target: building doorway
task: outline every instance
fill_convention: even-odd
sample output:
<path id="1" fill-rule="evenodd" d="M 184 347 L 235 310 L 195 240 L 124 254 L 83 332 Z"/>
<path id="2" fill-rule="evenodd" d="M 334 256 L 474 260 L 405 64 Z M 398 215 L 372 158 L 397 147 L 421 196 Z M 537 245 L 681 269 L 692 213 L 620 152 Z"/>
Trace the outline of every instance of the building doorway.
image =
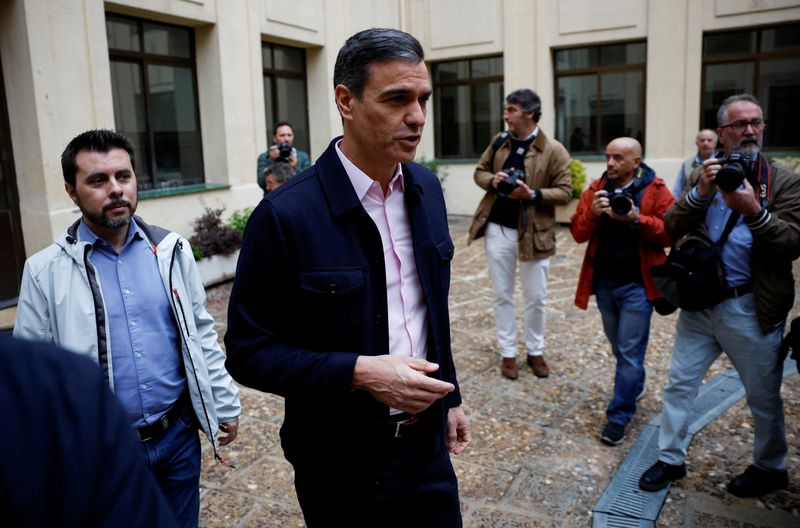
<path id="1" fill-rule="evenodd" d="M 19 289 L 25 257 L 20 217 L 20 207 L 13 158 L 11 138 L 6 99 L 3 80 L 2 64 L 0 64 L 0 248 L 0 310 L 16 305 L 19 293 Z"/>

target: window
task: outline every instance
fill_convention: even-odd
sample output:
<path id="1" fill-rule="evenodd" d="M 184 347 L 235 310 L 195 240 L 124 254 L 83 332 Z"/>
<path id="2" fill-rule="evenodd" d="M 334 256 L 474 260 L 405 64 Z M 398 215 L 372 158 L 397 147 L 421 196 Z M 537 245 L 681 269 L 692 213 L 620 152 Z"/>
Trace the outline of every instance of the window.
<path id="1" fill-rule="evenodd" d="M 437 63 L 432 65 L 435 117 L 435 134 L 436 156 L 442 158 L 478 158 L 488 145 L 494 135 L 504 129 L 502 120 L 504 96 L 503 91 L 503 57 L 490 57 Z"/>
<path id="2" fill-rule="evenodd" d="M 604 153 L 605 146 L 616 137 L 627 136 L 637 138 L 644 146 L 645 71 L 646 45 L 643 41 L 559 50 L 554 51 L 555 77 L 557 98 L 556 109 L 556 138 L 574 154 L 594 155 Z"/>
<path id="3" fill-rule="evenodd" d="M 109 47 L 114 113 L 117 130 L 125 133 L 133 143 L 139 189 L 144 191 L 187 186 L 204 183 L 201 136 L 198 110 L 193 31 L 188 28 L 115 15 L 106 15 L 106 25 Z"/>
<path id="4" fill-rule="evenodd" d="M 274 122 L 288 120 L 292 125 L 294 133 L 294 146 L 298 149 L 309 153 L 309 133 L 306 94 L 306 77 L 305 54 L 303 49 L 262 42 L 263 81 L 268 145 L 272 142 Z"/>
<path id="5" fill-rule="evenodd" d="M 720 104 L 728 96 L 744 92 L 754 94 L 761 103 L 768 125 L 764 132 L 763 142 L 765 148 L 797 150 L 800 146 L 796 125 L 800 119 L 800 107 L 794 102 L 800 91 L 800 23 L 766 28 L 741 30 L 705 34 L 703 45 L 703 82 L 701 128 L 717 128 L 716 115 Z"/>

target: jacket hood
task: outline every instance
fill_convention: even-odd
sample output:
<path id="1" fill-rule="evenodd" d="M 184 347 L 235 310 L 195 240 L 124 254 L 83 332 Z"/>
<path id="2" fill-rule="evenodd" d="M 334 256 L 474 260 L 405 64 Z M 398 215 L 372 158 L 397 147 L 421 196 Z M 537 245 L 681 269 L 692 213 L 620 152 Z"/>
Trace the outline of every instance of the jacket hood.
<path id="1" fill-rule="evenodd" d="M 656 174 L 654 170 L 642 161 L 634 174 L 634 179 L 638 179 L 640 183 L 636 184 L 639 189 L 643 189 L 655 180 Z M 602 188 L 605 184 L 607 180 L 607 171 L 605 171 L 597 182 L 597 188 Z"/>

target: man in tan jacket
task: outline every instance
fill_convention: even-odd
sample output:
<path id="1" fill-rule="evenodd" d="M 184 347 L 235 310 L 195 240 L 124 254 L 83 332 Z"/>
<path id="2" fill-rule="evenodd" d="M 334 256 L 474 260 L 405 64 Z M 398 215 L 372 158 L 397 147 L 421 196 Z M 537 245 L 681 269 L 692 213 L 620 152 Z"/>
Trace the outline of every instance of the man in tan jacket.
<path id="1" fill-rule="evenodd" d="M 537 125 L 541 115 L 541 101 L 537 94 L 526 88 L 508 94 L 504 107 L 504 118 L 509 130 L 496 136 L 484 152 L 474 173 L 475 182 L 487 192 L 479 205 L 469 232 L 469 242 L 486 234 L 486 252 L 494 290 L 494 306 L 498 338 L 502 359 L 501 373 L 508 379 L 518 378 L 516 324 L 513 296 L 518 259 L 525 307 L 524 338 L 528 363 L 537 377 L 548 377 L 549 368 L 543 357 L 546 295 L 546 286 L 549 268 L 549 257 L 555 253 L 555 205 L 568 203 L 571 197 L 570 155 L 560 143 L 546 136 Z"/>

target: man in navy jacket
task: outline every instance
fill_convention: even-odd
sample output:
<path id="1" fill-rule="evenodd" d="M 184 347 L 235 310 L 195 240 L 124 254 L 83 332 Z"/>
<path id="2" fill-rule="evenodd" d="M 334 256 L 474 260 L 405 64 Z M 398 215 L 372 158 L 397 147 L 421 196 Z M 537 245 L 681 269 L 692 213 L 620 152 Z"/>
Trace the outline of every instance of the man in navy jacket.
<path id="1" fill-rule="evenodd" d="M 334 73 L 335 99 L 343 121 L 344 136 L 334 139 L 315 165 L 272 193 L 256 208 L 246 229 L 229 307 L 229 327 L 226 337 L 228 370 L 239 383 L 285 397 L 285 419 L 281 432 L 283 451 L 294 467 L 297 495 L 308 525 L 389 526 L 412 523 L 435 526 L 461 526 L 456 478 L 447 452 L 459 454 L 470 441 L 470 425 L 463 411 L 450 347 L 448 297 L 453 250 L 440 183 L 433 173 L 412 162 L 421 136 L 430 89 L 421 47 L 413 36 L 391 29 L 370 29 L 352 36 L 339 52 Z"/>

